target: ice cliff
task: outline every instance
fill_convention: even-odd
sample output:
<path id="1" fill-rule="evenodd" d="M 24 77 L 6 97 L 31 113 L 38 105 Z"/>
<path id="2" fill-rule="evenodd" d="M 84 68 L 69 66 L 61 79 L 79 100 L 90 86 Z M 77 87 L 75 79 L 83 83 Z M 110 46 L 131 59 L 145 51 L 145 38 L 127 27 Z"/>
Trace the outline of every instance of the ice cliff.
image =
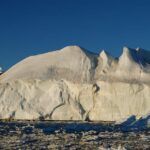
<path id="1" fill-rule="evenodd" d="M 123 120 L 132 116 L 139 118 L 143 116 L 148 116 L 150 113 L 150 52 L 142 49 L 131 49 L 124 46 L 122 55 L 118 58 L 111 57 L 107 52 L 103 51 L 98 55 L 90 52 L 78 46 L 69 46 L 60 50 L 54 51 L 44 54 L 29 57 L 15 65 L 6 72 L 0 76 L 0 119 L 37 119 L 60 120 L 80 120 L 103 121 L 118 121 Z"/>

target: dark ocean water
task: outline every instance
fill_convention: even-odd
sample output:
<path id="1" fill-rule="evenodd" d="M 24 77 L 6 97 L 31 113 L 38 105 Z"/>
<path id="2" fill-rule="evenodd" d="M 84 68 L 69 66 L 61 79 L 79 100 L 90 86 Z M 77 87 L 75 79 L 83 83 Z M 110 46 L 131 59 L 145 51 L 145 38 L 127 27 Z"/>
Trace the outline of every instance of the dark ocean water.
<path id="1" fill-rule="evenodd" d="M 124 125 L 126 124 L 118 125 L 113 124 L 115 123 L 97 122 L 75 122 L 41 121 L 0 121 L 0 149 L 120 149 L 150 149 L 150 128 L 130 128 Z"/>

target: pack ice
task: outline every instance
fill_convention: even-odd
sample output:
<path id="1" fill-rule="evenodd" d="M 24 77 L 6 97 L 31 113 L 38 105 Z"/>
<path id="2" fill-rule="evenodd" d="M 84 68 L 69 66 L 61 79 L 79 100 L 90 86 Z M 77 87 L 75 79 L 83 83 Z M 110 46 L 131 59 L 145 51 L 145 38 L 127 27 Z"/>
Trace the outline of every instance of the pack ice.
<path id="1" fill-rule="evenodd" d="M 28 119 L 30 120 L 35 119 L 56 120 L 80 120 L 103 121 L 120 121 L 135 115 L 137 119 L 144 116 L 148 116 L 150 112 L 150 52 L 142 49 L 131 49 L 124 46 L 122 55 L 118 58 L 111 57 L 107 52 L 103 51 L 98 55 L 90 52 L 78 46 L 69 46 L 62 49 L 43 54 L 28 57 L 15 65 L 0 76 L 0 119 Z"/>

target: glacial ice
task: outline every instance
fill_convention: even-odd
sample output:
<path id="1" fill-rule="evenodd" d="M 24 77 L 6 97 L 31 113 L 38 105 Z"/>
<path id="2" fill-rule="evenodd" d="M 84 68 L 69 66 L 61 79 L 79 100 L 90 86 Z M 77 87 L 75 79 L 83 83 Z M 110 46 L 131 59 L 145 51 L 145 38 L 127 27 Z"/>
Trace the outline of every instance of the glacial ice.
<path id="1" fill-rule="evenodd" d="M 150 52 L 142 49 L 133 49 L 125 47 L 124 46 L 122 55 L 118 58 L 111 57 L 107 52 L 103 51 L 98 55 L 90 52 L 78 46 L 69 46 L 59 50 L 54 51 L 47 53 L 29 57 L 18 63 L 12 67 L 10 69 L 0 76 L 0 119 L 27 119 L 31 120 L 35 119 L 56 120 L 80 120 L 103 121 L 118 121 L 134 116 L 138 119 L 144 116 L 149 116 L 150 112 Z"/>

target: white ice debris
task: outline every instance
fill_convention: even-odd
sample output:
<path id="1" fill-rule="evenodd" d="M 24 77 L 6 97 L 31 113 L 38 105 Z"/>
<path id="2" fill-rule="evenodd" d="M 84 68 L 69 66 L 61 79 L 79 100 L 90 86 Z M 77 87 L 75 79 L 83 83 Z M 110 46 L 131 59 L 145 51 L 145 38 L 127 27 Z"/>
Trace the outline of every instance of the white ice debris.
<path id="1" fill-rule="evenodd" d="M 3 70 L 1 66 L 0 69 L 0 75 L 3 71 Z"/>
<path id="2" fill-rule="evenodd" d="M 134 115 L 138 118 L 150 114 L 150 52 L 142 49 L 132 49 L 124 47 L 122 55 L 118 58 L 114 58 L 104 51 L 101 52 L 99 56 L 77 46 L 69 46 L 62 49 L 44 54 L 29 57 L 15 65 L 6 72 L 0 76 L 0 118 L 3 119 L 9 118 L 20 119 L 38 119 L 38 118 L 54 120 L 74 120 L 119 121 Z"/>

